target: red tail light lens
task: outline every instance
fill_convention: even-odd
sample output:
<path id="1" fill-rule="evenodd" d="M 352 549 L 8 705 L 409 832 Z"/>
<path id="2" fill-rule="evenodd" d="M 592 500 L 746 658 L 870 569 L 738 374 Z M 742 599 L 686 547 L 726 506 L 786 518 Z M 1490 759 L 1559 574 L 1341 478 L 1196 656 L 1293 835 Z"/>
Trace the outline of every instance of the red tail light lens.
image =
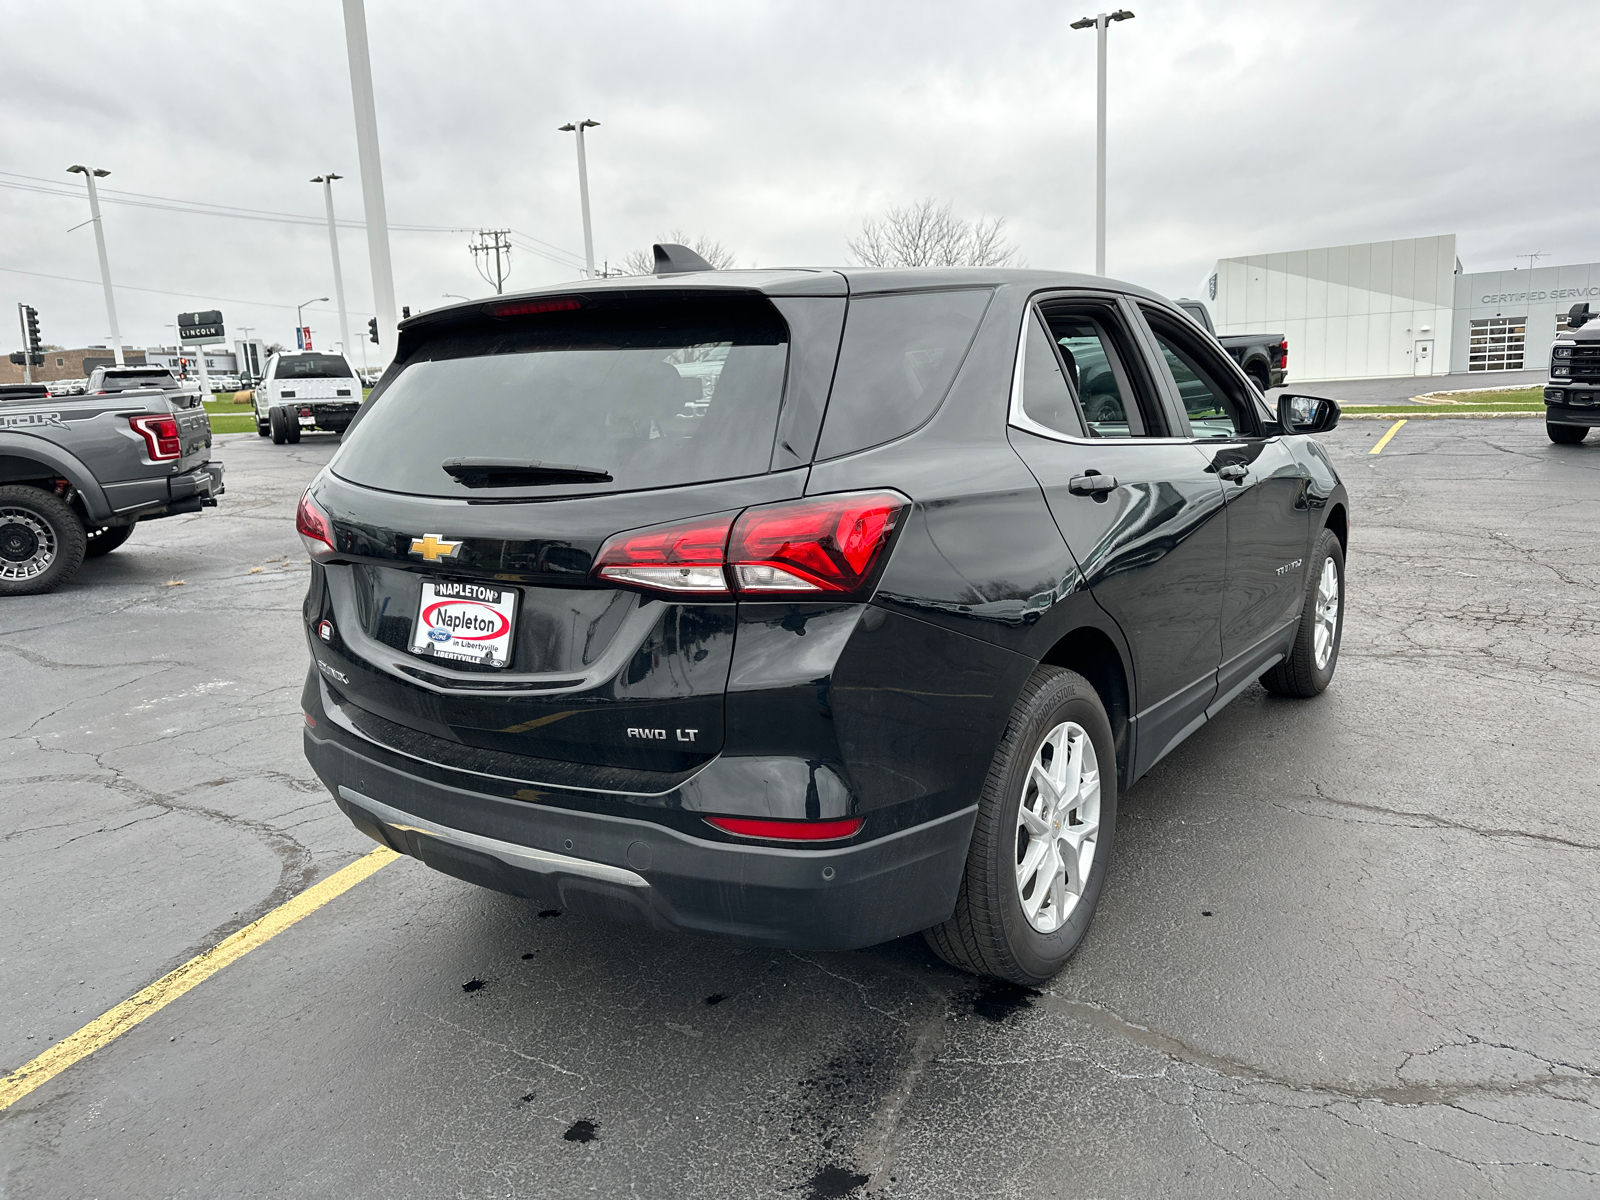
<path id="1" fill-rule="evenodd" d="M 130 425 L 145 441 L 149 458 L 154 461 L 164 461 L 178 459 L 181 455 L 181 446 L 177 422 L 171 415 L 143 414 L 128 417 Z"/>
<path id="2" fill-rule="evenodd" d="M 730 593 L 724 571 L 725 551 L 734 516 L 730 513 L 617 534 L 607 541 L 595 559 L 596 572 L 601 578 L 661 591 L 723 597 Z"/>
<path id="3" fill-rule="evenodd" d="M 577 297 L 555 297 L 493 303 L 485 306 L 484 311 L 489 315 L 502 317 L 577 310 L 582 307 L 582 303 Z"/>
<path id="4" fill-rule="evenodd" d="M 777 820 L 725 817 L 706 817 L 706 821 L 714 827 L 739 836 L 773 840 L 810 842 L 836 840 L 853 836 L 863 827 L 864 819 L 859 817 L 816 821 Z"/>
<path id="5" fill-rule="evenodd" d="M 301 496 L 296 515 L 296 528 L 309 555 L 315 561 L 325 561 L 333 556 L 332 528 L 330 518 L 311 500 L 309 489 Z"/>
<path id="6" fill-rule="evenodd" d="M 909 500 L 895 491 L 822 496 L 746 509 L 734 525 L 727 555 L 739 593 L 787 594 L 847 593 L 859 590 L 871 577 Z"/>
<path id="7" fill-rule="evenodd" d="M 1288 342 L 1285 338 L 1279 345 L 1280 356 L 1279 363 L 1279 369 L 1286 369 L 1288 356 Z"/>

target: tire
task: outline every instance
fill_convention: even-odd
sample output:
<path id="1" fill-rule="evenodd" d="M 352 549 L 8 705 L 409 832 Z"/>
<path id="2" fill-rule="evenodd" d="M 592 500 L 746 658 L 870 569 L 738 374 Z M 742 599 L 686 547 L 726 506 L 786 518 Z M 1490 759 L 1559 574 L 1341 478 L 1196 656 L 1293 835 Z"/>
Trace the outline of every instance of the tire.
<path id="1" fill-rule="evenodd" d="M 1252 367 L 1247 372 L 1256 385 L 1258 389 L 1264 396 L 1271 386 L 1270 376 L 1268 372 L 1258 367 Z"/>
<path id="2" fill-rule="evenodd" d="M 77 513 L 53 493 L 27 485 L 0 486 L 0 596 L 50 593 L 76 574 L 85 556 L 85 530 Z"/>
<path id="3" fill-rule="evenodd" d="M 1101 894 L 1111 853 L 1117 805 L 1117 770 L 1111 726 L 1100 698 L 1085 678 L 1062 668 L 1041 665 L 1026 683 L 993 759 L 980 799 L 977 819 L 953 915 L 923 935 L 938 957 L 959 969 L 1029 987 L 1043 983 L 1060 971 L 1084 938 Z M 1051 847 L 1051 839 L 1027 832 L 1020 820 L 1024 799 L 1032 812 L 1041 805 L 1052 830 L 1039 821 L 1041 832 L 1053 833 L 1093 824 L 1094 836 L 1055 840 L 1056 853 L 1078 841 L 1075 872 L 1079 879 L 1077 895 L 1060 888 L 1039 906 L 1040 928 L 1024 908 L 1041 895 L 1039 877 L 1018 880 L 1036 847 Z M 1076 766 L 1081 787 L 1051 813 L 1032 769 L 1036 760 L 1069 781 Z M 1088 770 L 1095 770 L 1097 787 L 1090 785 Z"/>
<path id="4" fill-rule="evenodd" d="M 297 414 L 288 409 L 284 409 L 284 418 L 285 440 L 290 444 L 298 444 L 301 439 L 302 431 Z"/>
<path id="5" fill-rule="evenodd" d="M 270 430 L 268 422 L 261 421 L 258 416 L 256 423 L 257 434 L 261 437 L 266 437 L 270 436 Z"/>
<path id="6" fill-rule="evenodd" d="M 1569 445 L 1581 443 L 1585 438 L 1589 430 L 1587 426 L 1577 426 L 1558 424 L 1547 421 L 1546 427 L 1548 436 L 1552 443 Z"/>
<path id="7" fill-rule="evenodd" d="M 1343 550 L 1337 536 L 1325 528 L 1319 535 L 1312 554 L 1299 626 L 1293 648 L 1286 659 L 1269 669 L 1259 680 L 1270 693 L 1286 697 L 1309 698 L 1320 694 L 1327 688 L 1336 669 L 1344 619 L 1345 569 Z M 1331 564 L 1334 588 L 1330 629 L 1327 599 L 1323 591 L 1324 576 Z M 1317 636 L 1320 625 L 1326 634 L 1326 658 L 1322 658 Z"/>
<path id="8" fill-rule="evenodd" d="M 269 431 L 273 444 L 282 445 L 287 441 L 286 423 L 284 411 L 281 407 L 275 406 L 269 410 L 268 419 Z"/>
<path id="9" fill-rule="evenodd" d="M 121 526 L 100 527 L 86 531 L 86 541 L 85 558 L 96 558 L 112 552 L 126 542 L 133 532 L 134 526 L 130 524 Z"/>

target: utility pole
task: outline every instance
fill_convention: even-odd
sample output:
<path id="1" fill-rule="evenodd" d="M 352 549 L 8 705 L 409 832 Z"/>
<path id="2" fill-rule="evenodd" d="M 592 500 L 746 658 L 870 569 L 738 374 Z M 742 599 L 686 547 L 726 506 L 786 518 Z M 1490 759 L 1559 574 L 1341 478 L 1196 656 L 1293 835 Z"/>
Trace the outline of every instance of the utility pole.
<path id="1" fill-rule="evenodd" d="M 67 168 L 69 173 L 79 173 L 85 176 L 91 213 L 91 221 L 94 227 L 100 270 L 116 366 L 125 366 L 123 352 L 116 314 L 104 234 L 98 202 L 95 180 L 110 175 L 108 170 L 77 165 Z"/>
<path id="2" fill-rule="evenodd" d="M 1097 124 L 1096 151 L 1096 223 L 1095 274 L 1105 275 L 1106 231 L 1106 145 L 1107 75 L 1107 30 L 1111 22 L 1131 19 L 1136 15 L 1126 9 L 1111 13 L 1102 13 L 1092 18 L 1086 17 L 1072 23 L 1070 27 L 1074 29 L 1094 28 L 1097 32 Z"/>
<path id="3" fill-rule="evenodd" d="M 347 354 L 350 347 L 348 322 L 331 189 L 332 182 L 343 177 L 330 172 L 311 179 L 315 183 L 322 183 L 324 187 L 326 212 L 332 259 L 335 295 L 339 312 L 341 336 L 341 351 Z"/>
<path id="4" fill-rule="evenodd" d="M 595 268 L 585 150 L 585 129 L 599 126 L 599 122 L 586 119 L 580 122 L 572 123 L 559 127 L 560 131 L 575 132 L 576 138 L 580 196 L 585 249 L 586 277 L 595 278 Z"/>
<path id="5" fill-rule="evenodd" d="M 369 253 L 373 280 L 373 293 L 380 336 L 380 359 L 386 363 L 393 356 L 397 326 L 395 298 L 368 43 L 363 0 L 342 0 L 345 24 Z"/>
<path id="6" fill-rule="evenodd" d="M 479 230 L 479 242 L 469 244 L 469 250 L 473 253 L 475 266 L 479 272 L 494 288 L 496 294 L 503 294 L 503 283 L 510 275 L 511 247 L 508 230 Z M 480 266 L 478 260 L 480 253 L 484 259 L 484 264 Z"/>

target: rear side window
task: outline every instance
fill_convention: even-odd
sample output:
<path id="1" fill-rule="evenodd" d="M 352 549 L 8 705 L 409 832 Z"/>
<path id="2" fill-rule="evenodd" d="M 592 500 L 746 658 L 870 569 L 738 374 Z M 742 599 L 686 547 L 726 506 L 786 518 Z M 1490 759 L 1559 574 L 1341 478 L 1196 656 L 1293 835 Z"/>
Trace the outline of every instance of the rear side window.
<path id="1" fill-rule="evenodd" d="M 1149 308 L 1142 308 L 1196 438 L 1223 438 L 1252 435 L 1255 431 L 1250 396 L 1217 352 L 1212 350 L 1204 337 L 1165 314 Z"/>
<path id="2" fill-rule="evenodd" d="M 825 459 L 877 445 L 907 434 L 927 420 L 942 402 L 972 341 L 992 294 L 985 289 L 862 297 L 850 301 L 836 373 L 818 449 L 818 458 Z"/>
<path id="3" fill-rule="evenodd" d="M 765 298 L 689 299 L 672 302 L 612 303 L 587 309 L 489 321 L 486 326 L 445 333 L 423 344 L 375 399 L 332 465 L 337 474 L 359 484 L 406 493 L 482 499 L 643 489 L 762 474 L 768 470 L 782 397 L 788 346 L 788 327 Z M 570 481 L 469 486 L 442 466 L 459 458 L 576 469 L 611 478 L 591 482 L 574 472 Z"/>

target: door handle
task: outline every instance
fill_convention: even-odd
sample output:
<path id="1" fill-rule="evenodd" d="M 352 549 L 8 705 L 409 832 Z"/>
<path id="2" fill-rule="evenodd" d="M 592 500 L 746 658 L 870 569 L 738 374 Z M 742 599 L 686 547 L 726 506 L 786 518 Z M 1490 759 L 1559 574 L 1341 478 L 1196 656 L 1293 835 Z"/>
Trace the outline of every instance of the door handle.
<path id="1" fill-rule="evenodd" d="M 1115 477 L 1091 471 L 1071 478 L 1068 485 L 1070 493 L 1077 495 L 1095 495 L 1109 492 L 1117 488 L 1118 482 Z"/>
<path id="2" fill-rule="evenodd" d="M 1233 481 L 1241 483 L 1246 479 L 1249 473 L 1249 468 L 1246 464 L 1238 463 L 1229 463 L 1221 467 L 1217 472 L 1220 479 Z"/>

